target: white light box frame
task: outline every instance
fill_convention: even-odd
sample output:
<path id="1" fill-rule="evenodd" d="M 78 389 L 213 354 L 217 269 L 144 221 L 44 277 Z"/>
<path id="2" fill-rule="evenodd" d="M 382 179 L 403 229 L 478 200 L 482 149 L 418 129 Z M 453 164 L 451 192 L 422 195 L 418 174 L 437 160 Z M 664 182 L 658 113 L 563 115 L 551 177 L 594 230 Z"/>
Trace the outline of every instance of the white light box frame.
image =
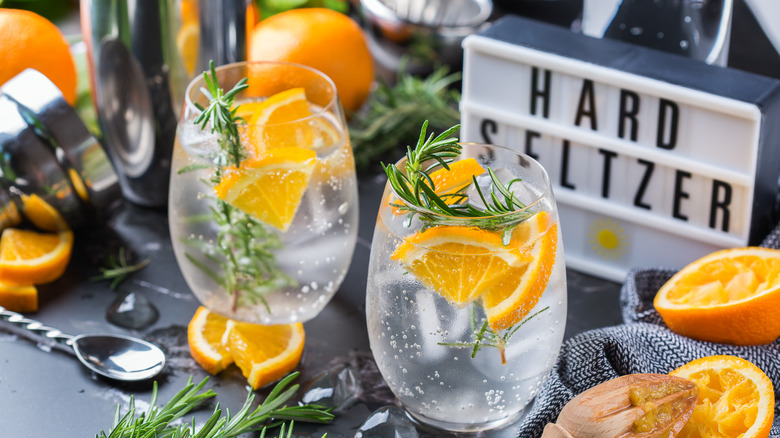
<path id="1" fill-rule="evenodd" d="M 595 39 L 556 26 L 508 15 L 485 31 L 464 40 L 463 93 L 461 103 L 461 140 L 506 145 L 535 158 L 547 169 L 558 204 L 567 265 L 574 269 L 616 281 L 623 281 L 629 269 L 641 267 L 679 268 L 717 249 L 758 244 L 776 223 L 780 156 L 780 81 L 617 41 Z"/>

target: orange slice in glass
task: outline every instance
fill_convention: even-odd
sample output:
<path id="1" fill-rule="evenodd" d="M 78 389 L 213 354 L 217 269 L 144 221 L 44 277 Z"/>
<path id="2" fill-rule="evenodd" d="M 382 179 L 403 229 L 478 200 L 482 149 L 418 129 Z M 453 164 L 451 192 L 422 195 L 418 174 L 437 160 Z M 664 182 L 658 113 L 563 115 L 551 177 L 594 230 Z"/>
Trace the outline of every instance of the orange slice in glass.
<path id="1" fill-rule="evenodd" d="M 429 175 L 435 188 L 434 192 L 441 197 L 442 196 L 445 203 L 449 205 L 461 203 L 465 200 L 458 196 L 443 196 L 449 194 L 454 194 L 461 190 L 473 182 L 473 177 L 483 174 L 486 170 L 473 158 L 468 158 L 448 164 L 449 169 L 441 167 Z M 393 195 L 390 199 L 390 204 L 399 204 L 403 203 Z M 405 212 L 397 207 L 393 206 L 392 209 L 393 214 L 401 214 Z"/>
<path id="2" fill-rule="evenodd" d="M 705 341 L 743 345 L 767 344 L 780 337 L 780 251 L 766 248 L 747 247 L 716 251 L 691 263 L 678 272 L 660 288 L 654 300 L 654 305 L 668 327 L 678 334 Z"/>
<path id="3" fill-rule="evenodd" d="M 502 330 L 520 322 L 539 301 L 548 284 L 551 272 L 555 263 L 558 235 L 557 225 L 547 212 L 539 212 L 515 228 L 510 245 L 520 251 L 528 262 L 522 266 L 515 267 L 512 272 L 502 278 L 497 284 L 484 294 L 482 298 L 489 324 L 494 331 Z"/>
<path id="4" fill-rule="evenodd" d="M 697 404 L 690 418 L 679 434 L 677 438 L 723 437 L 764 438 L 769 436 L 774 417 L 774 392 L 772 382 L 762 370 L 752 363 L 742 358 L 726 355 L 718 355 L 701 358 L 688 363 L 671 372 L 670 375 L 686 378 L 697 384 L 699 390 Z"/>
<path id="5" fill-rule="evenodd" d="M 546 288 L 555 259 L 557 239 L 557 228 L 546 212 L 540 212 L 515 228 L 510 244 L 505 246 L 499 233 L 477 228 L 450 226 L 438 226 L 408 237 L 390 257 L 398 261 L 426 287 L 435 291 L 457 305 L 468 303 L 478 298 L 482 299 L 490 327 L 496 331 L 510 327 L 520 321 L 536 304 Z"/>
<path id="6" fill-rule="evenodd" d="M 293 147 L 270 149 L 263 158 L 245 160 L 240 168 L 229 168 L 220 182 L 214 189 L 219 198 L 263 222 L 284 231 L 288 229 L 299 206 L 316 164 L 316 152 L 309 149 Z"/>
<path id="7" fill-rule="evenodd" d="M 0 239 L 0 281 L 11 284 L 22 285 L 41 284 L 53 281 L 62 275 L 70 259 L 73 245 L 73 233 L 69 231 L 62 231 L 58 233 L 40 233 L 32 231 L 9 228 L 4 230 Z"/>

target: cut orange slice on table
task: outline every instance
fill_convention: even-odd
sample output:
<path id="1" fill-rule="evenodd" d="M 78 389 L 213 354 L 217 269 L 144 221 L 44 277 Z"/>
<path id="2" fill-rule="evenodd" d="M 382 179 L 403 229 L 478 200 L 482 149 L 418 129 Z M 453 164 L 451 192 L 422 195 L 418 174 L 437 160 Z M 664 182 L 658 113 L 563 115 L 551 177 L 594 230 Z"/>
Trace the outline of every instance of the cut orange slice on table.
<path id="1" fill-rule="evenodd" d="M 56 233 L 40 233 L 32 231 L 9 228 L 4 230 L 0 239 L 0 281 L 12 284 L 22 285 L 41 284 L 53 281 L 62 275 L 69 261 L 73 245 L 73 233 L 69 231 L 63 231 Z"/>
<path id="2" fill-rule="evenodd" d="M 769 436 L 774 417 L 774 392 L 772 382 L 762 370 L 752 363 L 742 358 L 726 355 L 719 355 L 701 358 L 688 363 L 671 372 L 670 375 L 686 378 L 696 383 L 699 389 L 697 404 L 691 417 L 678 435 L 678 438 L 721 437 L 764 438 Z"/>
<path id="3" fill-rule="evenodd" d="M 701 258 L 683 268 L 661 287 L 654 300 L 654 306 L 670 329 L 678 334 L 705 341 L 742 345 L 766 344 L 775 341 L 780 335 L 780 251 L 766 248 L 746 247 L 718 251 Z"/>
<path id="4" fill-rule="evenodd" d="M 316 154 L 313 150 L 294 147 L 270 149 L 263 158 L 245 160 L 239 169 L 234 168 L 228 169 L 221 181 L 214 189 L 219 198 L 250 215 L 267 224 L 286 232 L 291 223 L 299 206 L 316 164 Z"/>
<path id="5" fill-rule="evenodd" d="M 516 324 L 535 306 L 545 289 L 554 263 L 557 240 L 557 229 L 546 212 L 540 212 L 530 218 L 515 229 L 509 245 L 504 245 L 500 233 L 477 228 L 450 226 L 438 226 L 415 234 L 407 238 L 392 255 L 392 259 L 398 261 L 426 287 L 435 291 L 456 305 L 462 305 L 482 297 L 490 327 L 495 331 L 502 330 Z"/>
<path id="6" fill-rule="evenodd" d="M 234 363 L 241 369 L 243 374 L 254 389 L 258 389 L 283 377 L 293 370 L 300 361 L 305 341 L 305 335 L 302 323 L 274 325 L 262 325 L 235 321 L 214 313 L 201 306 L 197 310 L 188 327 L 188 341 L 193 359 L 209 373 L 216 374 Z"/>
<path id="7" fill-rule="evenodd" d="M 249 384 L 255 389 L 261 388 L 285 376 L 297 366 L 301 358 L 305 341 L 304 329 L 301 323 L 274 325 L 262 325 L 237 322 L 230 331 L 229 340 L 229 350 L 237 366 L 241 369 Z"/>
<path id="8" fill-rule="evenodd" d="M 212 312 L 201 306 L 196 311 L 188 326 L 188 340 L 191 356 L 199 365 L 212 375 L 219 373 L 233 363 L 233 359 L 226 347 L 228 340 L 230 320 L 221 315 Z"/>
<path id="9" fill-rule="evenodd" d="M 34 312 L 38 310 L 38 298 L 37 289 L 33 285 L 18 286 L 0 283 L 0 306 L 4 307 L 8 310 L 21 313 Z"/>

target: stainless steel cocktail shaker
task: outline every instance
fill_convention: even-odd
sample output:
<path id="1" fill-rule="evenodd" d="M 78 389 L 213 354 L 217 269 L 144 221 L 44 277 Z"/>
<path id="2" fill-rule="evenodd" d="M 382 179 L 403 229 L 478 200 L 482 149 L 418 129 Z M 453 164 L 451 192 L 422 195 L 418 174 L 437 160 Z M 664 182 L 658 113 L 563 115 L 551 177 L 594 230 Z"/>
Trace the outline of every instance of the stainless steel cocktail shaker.
<path id="1" fill-rule="evenodd" d="M 193 75 L 201 73 L 212 59 L 218 65 L 245 60 L 246 8 L 249 0 L 81 0 L 80 6 L 83 38 L 86 44 L 94 99 L 105 144 L 119 175 L 122 191 L 127 199 L 140 205 L 162 207 L 167 205 L 170 165 L 177 122 L 183 100 L 184 89 Z"/>

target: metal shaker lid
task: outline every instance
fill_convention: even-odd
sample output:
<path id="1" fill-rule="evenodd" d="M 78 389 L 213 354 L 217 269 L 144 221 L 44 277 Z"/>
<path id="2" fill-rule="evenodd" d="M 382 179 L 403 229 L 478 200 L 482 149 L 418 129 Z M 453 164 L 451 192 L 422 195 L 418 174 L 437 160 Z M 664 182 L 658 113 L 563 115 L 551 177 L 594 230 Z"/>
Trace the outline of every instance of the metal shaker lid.
<path id="1" fill-rule="evenodd" d="M 0 87 L 0 94 L 15 104 L 16 110 L 29 128 L 30 127 L 49 151 L 34 156 L 39 165 L 51 158 L 61 170 L 56 170 L 50 165 L 46 165 L 52 179 L 62 179 L 62 181 L 37 181 L 41 184 L 58 184 L 67 183 L 82 205 L 83 213 L 91 219 L 94 215 L 103 216 L 122 198 L 116 173 L 102 146 L 86 127 L 76 112 L 65 100 L 57 86 L 41 73 L 32 69 L 27 69 Z M 48 190 L 45 186 L 38 189 Z"/>

